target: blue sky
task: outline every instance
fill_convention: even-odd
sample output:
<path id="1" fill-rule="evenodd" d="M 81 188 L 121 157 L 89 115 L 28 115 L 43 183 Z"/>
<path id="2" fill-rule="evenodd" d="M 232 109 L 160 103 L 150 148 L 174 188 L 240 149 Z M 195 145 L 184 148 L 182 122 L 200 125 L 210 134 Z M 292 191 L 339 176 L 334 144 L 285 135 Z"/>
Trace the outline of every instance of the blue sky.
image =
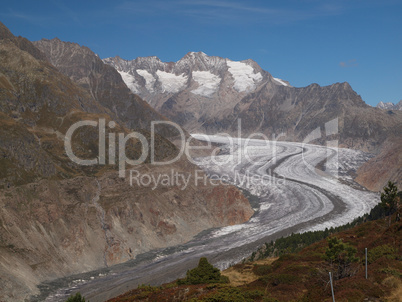
<path id="1" fill-rule="evenodd" d="M 88 46 L 102 58 L 118 55 L 125 59 L 155 55 L 163 61 L 177 61 L 189 51 L 202 51 L 208 54 L 236 60 L 252 59 L 274 76 L 288 80 L 293 86 L 300 87 L 315 83 L 323 85 L 347 81 L 366 103 L 374 105 L 380 101 L 397 102 L 402 99 L 402 0 L 323 0 L 231 1 L 227 0 L 161 1 L 151 0 L 139 1 L 33 1 L 1 1 L 0 20 L 16 35 L 20 35 L 32 40 L 58 38 Z"/>

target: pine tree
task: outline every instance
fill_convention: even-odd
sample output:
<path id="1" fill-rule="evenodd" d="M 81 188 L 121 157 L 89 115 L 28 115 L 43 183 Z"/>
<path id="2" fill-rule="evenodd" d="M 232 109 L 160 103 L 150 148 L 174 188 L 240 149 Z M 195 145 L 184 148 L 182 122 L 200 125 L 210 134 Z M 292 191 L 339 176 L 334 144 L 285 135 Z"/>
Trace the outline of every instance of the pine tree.
<path id="1" fill-rule="evenodd" d="M 397 209 L 397 203 L 398 189 L 394 182 L 388 181 L 388 185 L 383 188 L 384 192 L 381 193 L 381 201 L 380 205 L 384 208 L 386 212 L 386 216 L 389 216 L 389 226 L 391 223 L 391 216 Z"/>
<path id="2" fill-rule="evenodd" d="M 354 255 L 357 253 L 357 249 L 344 242 L 336 237 L 331 237 L 333 238 L 328 238 L 328 247 L 325 253 L 324 259 L 330 262 L 332 268 L 336 268 L 336 272 L 335 275 L 336 279 L 340 279 L 349 276 L 353 275 L 351 268 L 351 264 L 360 260 Z"/>
<path id="3" fill-rule="evenodd" d="M 80 293 L 76 293 L 73 297 L 73 295 L 69 297 L 67 301 L 65 302 L 85 302 L 85 298 L 81 296 L 81 294 Z"/>
<path id="4" fill-rule="evenodd" d="M 215 283 L 226 282 L 227 280 L 221 276 L 220 270 L 216 268 L 208 262 L 207 258 L 203 257 L 199 260 L 198 267 L 191 270 L 187 271 L 186 278 L 179 280 L 177 284 L 204 284 Z"/>

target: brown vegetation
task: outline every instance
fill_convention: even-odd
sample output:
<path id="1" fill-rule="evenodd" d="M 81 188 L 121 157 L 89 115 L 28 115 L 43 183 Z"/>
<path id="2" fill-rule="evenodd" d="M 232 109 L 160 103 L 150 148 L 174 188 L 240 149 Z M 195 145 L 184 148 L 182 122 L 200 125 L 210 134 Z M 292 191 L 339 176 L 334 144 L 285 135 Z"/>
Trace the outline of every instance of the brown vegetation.
<path id="1" fill-rule="evenodd" d="M 324 255 L 328 245 L 327 240 L 323 240 L 304 249 L 298 253 L 283 255 L 275 260 L 266 260 L 236 265 L 221 273 L 232 279 L 230 285 L 207 285 L 177 286 L 173 283 L 150 289 L 142 287 L 110 300 L 110 302 L 131 301 L 298 301 L 302 302 L 317 301 L 332 301 L 329 279 L 330 263 L 324 260 Z M 335 301 L 400 301 L 402 289 L 401 279 L 402 275 L 401 239 L 402 221 L 394 222 L 389 228 L 387 220 L 381 219 L 362 224 L 352 229 L 336 234 L 345 243 L 356 248 L 360 260 L 356 265 L 356 273 L 352 276 L 345 277 L 334 281 Z M 367 246 L 369 252 L 368 279 L 365 279 L 364 250 Z"/>

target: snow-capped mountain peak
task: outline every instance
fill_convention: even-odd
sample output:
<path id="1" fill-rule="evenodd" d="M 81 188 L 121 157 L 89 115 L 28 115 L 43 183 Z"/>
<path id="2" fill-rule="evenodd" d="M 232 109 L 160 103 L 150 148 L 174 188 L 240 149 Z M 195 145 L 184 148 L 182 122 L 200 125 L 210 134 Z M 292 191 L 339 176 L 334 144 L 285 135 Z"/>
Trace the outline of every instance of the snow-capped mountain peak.
<path id="1" fill-rule="evenodd" d="M 219 57 L 213 56 L 209 56 L 202 52 L 189 52 L 181 59 L 175 63 L 175 70 L 185 71 L 190 72 L 194 70 L 201 71 L 217 71 L 223 68 L 225 63 L 225 59 Z"/>
<path id="2" fill-rule="evenodd" d="M 378 103 L 376 107 L 385 110 L 402 110 L 402 100 L 398 102 L 400 103 L 395 104 L 391 102 L 387 102 L 385 103 L 381 101 Z"/>
<path id="3" fill-rule="evenodd" d="M 197 52 L 190 52 L 185 55 L 185 57 L 188 56 L 193 58 L 200 57 L 208 57 L 208 55 L 201 51 Z"/>
<path id="4" fill-rule="evenodd" d="M 268 72 L 263 70 L 256 62 L 250 59 L 241 61 L 236 61 L 216 56 L 210 56 L 201 52 L 189 52 L 177 62 L 163 62 L 157 57 L 140 57 L 130 61 L 125 60 L 118 57 L 103 59 L 105 63 L 113 66 L 119 72 L 126 84 L 130 89 L 148 102 L 153 107 L 168 116 L 182 108 L 187 108 L 191 113 L 178 117 L 180 119 L 184 118 L 189 121 L 196 120 L 202 122 L 202 116 L 215 116 L 232 109 L 242 99 L 265 85 L 276 88 L 285 87 L 291 87 L 288 82 L 272 77 Z"/>
<path id="5" fill-rule="evenodd" d="M 277 85 L 289 86 L 289 84 L 285 81 L 274 78 L 267 72 L 262 70 L 257 63 L 251 60 L 238 61 L 234 61 L 215 56 L 209 56 L 203 52 L 189 52 L 177 62 L 162 62 L 157 56 L 145 57 L 139 57 L 131 61 L 124 60 L 119 57 L 107 58 L 102 61 L 113 66 L 119 71 L 127 85 L 133 92 L 138 94 L 153 105 L 156 105 L 155 96 L 160 93 L 165 94 L 179 93 L 185 90 L 189 90 L 192 94 L 209 98 L 218 92 L 221 88 L 230 89 L 235 93 L 249 93 L 254 91 L 263 82 L 270 81 Z"/>

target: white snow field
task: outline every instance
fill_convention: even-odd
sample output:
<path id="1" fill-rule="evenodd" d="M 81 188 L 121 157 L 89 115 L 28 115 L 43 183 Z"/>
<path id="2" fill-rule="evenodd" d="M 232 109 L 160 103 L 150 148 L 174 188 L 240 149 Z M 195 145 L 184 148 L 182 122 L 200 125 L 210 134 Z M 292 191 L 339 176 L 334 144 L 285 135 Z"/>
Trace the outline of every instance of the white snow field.
<path id="1" fill-rule="evenodd" d="M 150 74 L 147 70 L 137 69 L 136 72 L 145 79 L 145 86 L 148 91 L 153 91 L 153 86 L 156 80 L 151 73 Z"/>
<path id="2" fill-rule="evenodd" d="M 192 74 L 193 79 L 199 84 L 199 87 L 191 91 L 194 94 L 210 97 L 212 94 L 216 92 L 218 88 L 221 81 L 221 79 L 219 76 L 215 75 L 208 71 L 193 71 Z"/>
<path id="3" fill-rule="evenodd" d="M 135 77 L 128 73 L 123 71 L 118 71 L 121 76 L 123 80 L 127 86 L 132 92 L 137 93 L 139 92 L 139 87 L 137 83 L 135 81 Z"/>
<path id="4" fill-rule="evenodd" d="M 184 74 L 178 75 L 171 73 L 159 70 L 157 70 L 156 74 L 157 74 L 159 82 L 161 83 L 162 89 L 163 92 L 174 93 L 176 93 L 180 91 L 185 85 L 188 79 Z"/>
<path id="5" fill-rule="evenodd" d="M 228 70 L 232 75 L 234 79 L 234 88 L 239 92 L 251 91 L 256 87 L 256 83 L 260 82 L 263 78 L 260 72 L 254 73 L 253 67 L 245 63 L 227 60 L 227 64 L 229 68 Z"/>
<path id="6" fill-rule="evenodd" d="M 292 233 L 323 229 L 344 224 L 367 212 L 379 202 L 379 195 L 368 191 L 356 185 L 348 174 L 370 158 L 370 154 L 354 150 L 290 142 L 276 142 L 253 139 L 233 139 L 222 136 L 192 135 L 197 139 L 210 141 L 219 144 L 220 155 L 195 159 L 199 166 L 215 179 L 219 177 L 230 183 L 234 184 L 252 194 L 250 198 L 257 200 L 256 213 L 247 223 L 215 229 L 204 232 L 188 243 L 178 246 L 152 251 L 138 256 L 135 260 L 86 275 L 75 277 L 88 281 L 73 283 L 61 280 L 45 301 L 64 301 L 72 289 L 77 290 L 92 302 L 103 301 L 118 295 L 140 284 L 163 284 L 184 275 L 186 271 L 196 265 L 200 257 L 208 257 L 210 262 L 222 269 L 240 261 L 249 255 L 264 243 Z M 323 165 L 323 159 L 329 164 Z"/>
<path id="7" fill-rule="evenodd" d="M 282 80 L 278 78 L 276 78 L 274 77 L 273 79 L 284 86 L 288 86 L 288 84 Z"/>

